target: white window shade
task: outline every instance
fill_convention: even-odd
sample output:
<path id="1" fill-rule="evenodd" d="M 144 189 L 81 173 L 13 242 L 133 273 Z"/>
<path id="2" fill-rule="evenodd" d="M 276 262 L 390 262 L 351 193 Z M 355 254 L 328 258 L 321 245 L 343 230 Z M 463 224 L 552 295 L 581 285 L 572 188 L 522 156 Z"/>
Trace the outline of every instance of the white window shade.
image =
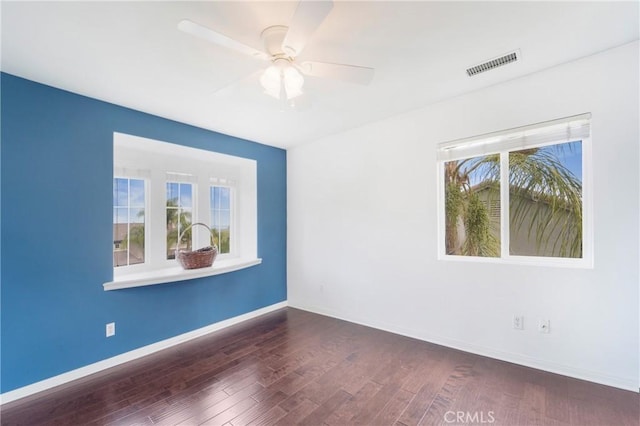
<path id="1" fill-rule="evenodd" d="M 519 128 L 496 132 L 475 137 L 446 142 L 438 145 L 437 157 L 439 161 L 449 161 L 486 155 L 507 151 L 529 148 L 535 146 L 541 146 L 546 144 L 581 140 L 590 136 L 590 123 L 591 113 L 540 123 Z"/>
<path id="2" fill-rule="evenodd" d="M 121 167 L 114 167 L 114 177 L 125 177 L 132 178 L 147 179 L 151 177 L 151 171 L 148 169 L 141 169 Z"/>
<path id="3" fill-rule="evenodd" d="M 210 184 L 213 185 L 219 186 L 234 187 L 236 184 L 235 180 L 229 179 L 228 178 L 210 177 L 209 180 Z"/>
<path id="4" fill-rule="evenodd" d="M 166 179 L 168 182 L 185 183 L 198 183 L 198 177 L 192 174 L 175 172 L 166 172 Z"/>

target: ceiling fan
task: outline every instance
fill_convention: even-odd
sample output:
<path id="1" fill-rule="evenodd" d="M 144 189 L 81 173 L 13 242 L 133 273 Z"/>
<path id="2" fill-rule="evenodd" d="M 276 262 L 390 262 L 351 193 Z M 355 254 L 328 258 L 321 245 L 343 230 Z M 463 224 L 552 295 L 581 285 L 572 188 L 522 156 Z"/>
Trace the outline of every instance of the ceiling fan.
<path id="1" fill-rule="evenodd" d="M 265 93 L 275 98 L 289 101 L 303 94 L 304 76 L 326 78 L 364 85 L 369 84 L 374 74 L 374 68 L 351 65 L 312 61 L 297 63 L 297 58 L 304 48 L 308 40 L 325 19 L 333 7 L 333 1 L 312 1 L 300 0 L 289 26 L 278 25 L 270 26 L 262 31 L 261 38 L 264 44 L 264 51 L 258 50 L 206 27 L 189 20 L 182 20 L 178 25 L 178 29 L 186 33 L 224 47 L 271 63 L 261 74 L 260 81 Z"/>

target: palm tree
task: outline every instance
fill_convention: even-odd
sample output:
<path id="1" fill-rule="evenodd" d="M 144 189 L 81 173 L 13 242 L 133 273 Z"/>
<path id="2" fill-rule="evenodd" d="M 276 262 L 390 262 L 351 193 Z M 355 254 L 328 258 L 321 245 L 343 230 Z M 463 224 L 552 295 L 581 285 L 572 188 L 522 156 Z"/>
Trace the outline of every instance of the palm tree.
<path id="1" fill-rule="evenodd" d="M 519 236 L 535 242 L 536 252 L 554 256 L 578 258 L 582 256 L 582 182 L 559 160 L 563 152 L 572 149 L 573 144 L 560 144 L 545 148 L 534 148 L 509 152 L 509 223 L 511 237 Z M 499 225 L 491 222 L 489 210 L 493 200 L 499 200 L 500 186 L 500 154 L 445 162 L 445 241 L 447 254 L 496 257 L 500 255 Z M 481 201 L 481 194 L 486 199 Z"/>

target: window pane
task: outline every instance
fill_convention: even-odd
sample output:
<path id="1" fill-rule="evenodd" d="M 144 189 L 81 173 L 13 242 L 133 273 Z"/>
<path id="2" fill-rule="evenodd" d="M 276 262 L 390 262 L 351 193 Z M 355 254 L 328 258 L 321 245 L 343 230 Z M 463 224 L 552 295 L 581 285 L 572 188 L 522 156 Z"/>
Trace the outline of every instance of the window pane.
<path id="1" fill-rule="evenodd" d="M 180 184 L 180 206 L 183 207 L 188 208 L 192 207 L 192 185 L 190 184 Z"/>
<path id="2" fill-rule="evenodd" d="M 495 257 L 500 257 L 500 191 L 499 187 L 500 171 L 500 158 L 498 154 L 446 162 L 444 166 L 445 198 L 445 231 L 446 253 L 452 255 Z"/>
<path id="3" fill-rule="evenodd" d="M 127 247 L 129 251 L 129 264 L 135 264 L 144 263 L 145 258 L 144 256 L 145 238 L 144 209 L 131 209 L 130 215 L 131 221 L 129 228 L 129 237 Z"/>
<path id="4" fill-rule="evenodd" d="M 230 188 L 217 186 L 212 186 L 210 190 L 211 197 L 210 202 L 211 226 L 214 236 L 215 243 L 218 247 L 220 254 L 230 253 L 230 224 L 231 220 L 230 201 Z"/>
<path id="5" fill-rule="evenodd" d="M 230 189 L 226 187 L 221 187 L 220 190 L 220 209 L 230 210 Z"/>
<path id="6" fill-rule="evenodd" d="M 128 222 L 128 209 L 125 207 L 114 207 L 114 224 L 125 224 L 125 226 Z"/>
<path id="7" fill-rule="evenodd" d="M 125 207 L 128 206 L 128 179 L 118 178 L 114 178 L 114 188 L 113 203 L 114 207 L 117 206 L 121 206 Z"/>
<path id="8" fill-rule="evenodd" d="M 169 200 L 173 206 L 177 206 L 178 205 L 179 197 L 179 184 L 175 183 L 167 183 L 167 191 L 166 198 L 169 206 Z"/>
<path id="9" fill-rule="evenodd" d="M 219 237 L 220 241 L 218 245 L 219 247 L 220 253 L 230 253 L 230 211 L 226 210 L 225 212 L 224 210 L 219 212 L 219 225 L 218 223 Z"/>
<path id="10" fill-rule="evenodd" d="M 183 232 L 191 224 L 192 204 L 192 185 L 187 183 L 178 184 L 180 183 L 167 182 L 166 214 L 167 232 L 166 241 L 167 259 L 175 259 L 175 249 L 181 249 L 190 250 L 192 247 L 192 230 L 188 228 L 179 242 L 178 239 Z"/>
<path id="11" fill-rule="evenodd" d="M 130 207 L 145 207 L 144 181 L 137 179 L 130 179 Z"/>
<path id="12" fill-rule="evenodd" d="M 226 253 L 230 253 L 230 232 L 229 228 L 226 228 L 219 231 L 219 241 L 218 245 L 219 249 L 219 252 L 223 254 Z"/>
<path id="13" fill-rule="evenodd" d="M 144 223 L 145 213 L 145 209 L 143 208 L 139 208 L 135 207 L 129 209 L 129 219 L 130 223 Z"/>
<path id="14" fill-rule="evenodd" d="M 509 253 L 513 255 L 577 258 L 582 258 L 582 142 L 578 141 L 516 151 L 509 153 L 509 171 L 510 193 L 509 212 L 510 230 Z"/>
<path id="15" fill-rule="evenodd" d="M 219 209 L 220 207 L 220 187 L 215 186 L 210 188 L 210 192 L 211 208 L 215 209 Z"/>
<path id="16" fill-rule="evenodd" d="M 220 210 L 219 215 L 219 227 L 222 229 L 229 228 L 230 226 L 230 211 L 228 210 Z"/>
<path id="17" fill-rule="evenodd" d="M 113 254 L 114 258 L 114 267 L 123 266 L 127 265 L 127 252 L 123 245 L 123 241 L 126 240 L 128 231 L 127 218 L 128 213 L 126 209 L 114 207 L 113 212 L 113 236 L 114 250 Z"/>
<path id="18" fill-rule="evenodd" d="M 113 256 L 114 267 L 125 266 L 145 262 L 144 250 L 145 244 L 145 218 L 144 207 L 145 201 L 144 180 L 121 178 L 114 178 L 114 185 L 113 233 L 114 247 Z M 132 201 L 135 195 L 137 207 L 132 207 Z"/>

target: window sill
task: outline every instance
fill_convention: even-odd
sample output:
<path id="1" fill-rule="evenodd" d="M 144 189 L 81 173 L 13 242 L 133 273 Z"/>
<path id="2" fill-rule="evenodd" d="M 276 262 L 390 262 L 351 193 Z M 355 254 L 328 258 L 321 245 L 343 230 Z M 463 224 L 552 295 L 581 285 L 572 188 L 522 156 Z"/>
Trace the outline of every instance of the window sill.
<path id="1" fill-rule="evenodd" d="M 105 291 L 169 283 L 198 278 L 222 274 L 243 269 L 260 264 L 263 259 L 258 258 L 254 259 L 236 259 L 216 261 L 211 267 L 189 270 L 185 270 L 178 266 L 169 268 L 117 277 L 115 277 L 113 281 L 104 283 L 103 287 Z"/>
<path id="2" fill-rule="evenodd" d="M 494 264 L 517 265 L 523 265 L 547 267 L 558 267 L 582 269 L 593 269 L 593 260 L 588 258 L 562 258 L 526 256 L 492 257 L 466 256 L 462 255 L 440 255 L 438 259 L 444 261 Z"/>

